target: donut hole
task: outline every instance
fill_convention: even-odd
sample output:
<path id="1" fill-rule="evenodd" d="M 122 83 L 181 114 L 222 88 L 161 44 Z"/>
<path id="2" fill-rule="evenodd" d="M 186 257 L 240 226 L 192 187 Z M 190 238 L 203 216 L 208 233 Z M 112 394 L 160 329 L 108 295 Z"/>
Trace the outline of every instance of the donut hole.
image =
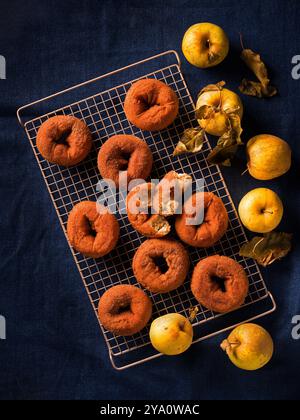
<path id="1" fill-rule="evenodd" d="M 95 238 L 97 235 L 97 231 L 96 231 L 94 223 L 87 217 L 86 218 L 87 226 L 88 230 L 88 234 L 93 237 Z"/>
<path id="2" fill-rule="evenodd" d="M 117 308 L 116 314 L 118 314 L 119 315 L 124 313 L 131 312 L 131 307 L 130 303 L 129 303 L 122 305 Z"/>
<path id="3" fill-rule="evenodd" d="M 224 293 L 228 292 L 227 291 L 226 286 L 226 279 L 220 277 L 216 275 L 213 275 L 211 279 L 213 283 L 217 285 L 218 289 Z"/>
<path id="4" fill-rule="evenodd" d="M 147 95 L 143 97 L 142 96 L 141 101 L 144 111 L 146 111 L 153 107 L 156 104 L 154 100 L 152 95 Z"/>
<path id="5" fill-rule="evenodd" d="M 131 153 L 123 152 L 120 155 L 119 161 L 118 163 L 119 169 L 120 171 L 124 171 L 128 170 L 129 162 L 131 157 Z"/>
<path id="6" fill-rule="evenodd" d="M 169 271 L 169 267 L 167 262 L 165 258 L 162 256 L 157 256 L 153 258 L 153 261 L 156 267 L 158 267 L 161 273 L 164 274 L 168 272 Z"/>
<path id="7" fill-rule="evenodd" d="M 72 132 L 72 129 L 67 129 L 69 130 L 66 130 L 56 139 L 53 141 L 57 144 L 62 145 L 69 147 L 70 146 L 68 140 L 68 139 Z"/>
<path id="8" fill-rule="evenodd" d="M 112 315 L 120 315 L 131 312 L 131 300 L 129 297 L 128 299 L 124 299 L 122 302 L 118 302 L 112 307 L 111 312 Z"/>

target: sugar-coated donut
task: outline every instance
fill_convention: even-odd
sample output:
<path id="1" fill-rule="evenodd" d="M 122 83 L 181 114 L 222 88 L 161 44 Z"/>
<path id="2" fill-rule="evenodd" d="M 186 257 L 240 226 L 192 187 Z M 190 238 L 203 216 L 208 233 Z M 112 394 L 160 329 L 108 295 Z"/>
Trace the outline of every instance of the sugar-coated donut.
<path id="1" fill-rule="evenodd" d="M 153 163 L 153 157 L 151 151 L 146 142 L 132 135 L 115 135 L 106 141 L 101 148 L 98 155 L 98 167 L 102 178 L 113 180 L 118 188 L 120 181 L 119 175 L 127 174 L 127 180 L 129 184 L 132 180 L 139 179 L 146 180 L 149 176 L 151 172 Z"/>
<path id="2" fill-rule="evenodd" d="M 208 309 L 220 313 L 224 313 L 232 311 L 240 307 L 244 303 L 249 290 L 249 282 L 247 276 L 243 267 L 234 260 L 228 257 L 215 255 L 204 259 L 199 262 L 195 268 L 192 278 L 191 287 L 192 292 L 198 302 Z"/>
<path id="3" fill-rule="evenodd" d="M 133 269 L 135 276 L 139 283 L 143 285 L 147 289 L 154 293 L 165 293 L 176 289 L 183 284 L 188 274 L 190 263 L 189 255 L 183 245 L 177 241 L 166 239 L 151 239 L 144 242 L 137 251 L 134 257 L 133 264 Z M 165 268 L 161 266 L 165 264 Z"/>
<path id="4" fill-rule="evenodd" d="M 98 313 L 100 321 L 107 330 L 117 335 L 126 336 L 130 336 L 135 334 L 142 330 L 148 323 L 152 315 L 152 303 L 149 297 L 140 288 L 130 285 L 118 285 L 110 288 L 104 293 L 100 300 L 98 308 Z"/>
<path id="5" fill-rule="evenodd" d="M 137 186 L 131 190 L 127 197 L 127 213 L 129 221 L 135 230 L 137 230 L 140 234 L 150 238 L 161 238 L 169 234 L 171 230 L 171 227 L 168 221 L 165 217 L 158 214 L 151 214 L 151 207 L 152 199 L 151 201 L 152 194 L 154 195 L 156 187 L 155 184 L 149 183 L 144 183 Z"/>
<path id="6" fill-rule="evenodd" d="M 157 131 L 162 130 L 169 126 L 177 117 L 179 109 L 179 102 L 176 94 L 167 84 L 155 79 L 142 79 L 133 84 L 127 93 L 124 105 L 124 109 L 127 119 L 134 125 L 142 130 L 151 131 Z"/>
<path id="7" fill-rule="evenodd" d="M 190 197 L 190 198 L 185 204 L 182 215 L 177 215 L 175 226 L 179 238 L 188 245 L 201 248 L 210 247 L 220 240 L 227 231 L 229 221 L 226 209 L 221 199 L 212 193 L 204 192 L 199 192 Z M 200 224 L 192 225 L 188 223 L 188 219 L 196 214 L 201 209 L 197 207 L 198 201 L 203 207 L 204 219 Z"/>
<path id="8" fill-rule="evenodd" d="M 90 151 L 92 146 L 92 136 L 90 131 L 86 124 L 81 120 L 72 116 L 59 115 L 51 118 L 42 124 L 37 133 L 37 147 L 42 156 L 47 160 L 52 163 L 67 167 L 75 165 L 79 163 L 86 158 Z"/>
<path id="9" fill-rule="evenodd" d="M 77 251 L 88 257 L 95 258 L 99 258 L 104 256 L 111 252 L 116 247 L 119 237 L 120 230 L 118 222 L 115 216 L 109 213 L 108 210 L 100 206 L 96 202 L 84 201 L 75 206 L 72 210 L 69 215 L 67 226 L 67 232 L 70 243 Z"/>

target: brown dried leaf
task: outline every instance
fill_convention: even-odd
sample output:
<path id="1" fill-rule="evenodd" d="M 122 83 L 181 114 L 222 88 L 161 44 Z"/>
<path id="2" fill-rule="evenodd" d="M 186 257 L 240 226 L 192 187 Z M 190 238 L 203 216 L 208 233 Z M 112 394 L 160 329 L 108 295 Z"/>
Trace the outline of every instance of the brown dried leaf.
<path id="1" fill-rule="evenodd" d="M 190 322 L 192 322 L 196 319 L 197 315 L 199 312 L 199 308 L 200 307 L 197 306 L 189 308 L 189 318 Z"/>
<path id="2" fill-rule="evenodd" d="M 272 232 L 267 234 L 262 237 L 255 237 L 249 242 L 243 245 L 240 251 L 240 256 L 251 258 L 255 259 L 259 264 L 265 267 L 271 264 L 277 260 L 282 258 L 286 256 L 291 250 L 292 245 L 291 243 L 293 235 L 281 232 Z"/>
<path id="3" fill-rule="evenodd" d="M 198 97 L 202 95 L 205 92 L 217 91 L 221 91 L 226 84 L 226 82 L 225 81 L 221 81 L 215 84 L 210 84 L 206 86 L 202 89 L 198 95 Z"/>
<path id="4" fill-rule="evenodd" d="M 226 147 L 220 146 L 216 146 L 209 155 L 208 158 L 208 162 L 213 165 L 221 165 L 229 167 L 231 166 L 232 159 L 233 159 L 238 149 L 238 145 L 231 145 Z"/>
<path id="5" fill-rule="evenodd" d="M 175 149 L 174 153 L 174 157 L 185 153 L 195 153 L 200 152 L 202 148 L 205 140 L 205 134 L 204 130 L 199 127 L 195 128 L 190 128 L 185 130 L 178 144 Z"/>
<path id="6" fill-rule="evenodd" d="M 207 105 L 204 105 L 199 108 L 195 110 L 195 113 L 196 119 L 209 119 L 214 118 L 215 114 L 217 110 L 215 107 Z"/>
<path id="7" fill-rule="evenodd" d="M 228 130 L 219 138 L 217 146 L 213 150 L 208 157 L 208 162 L 211 164 L 221 164 L 224 166 L 231 166 L 231 162 L 235 155 L 237 151 L 239 146 L 243 144 L 241 138 L 242 130 L 240 116 L 236 113 L 237 109 L 234 112 L 227 114 L 228 120 Z"/>
<path id="8" fill-rule="evenodd" d="M 260 98 L 265 97 L 271 97 L 277 94 L 277 89 L 270 85 L 270 80 L 268 76 L 268 71 L 264 63 L 261 58 L 261 56 L 250 49 L 243 49 L 241 56 L 242 59 L 248 67 L 255 75 L 259 81 L 259 82 L 250 81 L 245 79 L 244 78 L 239 88 L 241 92 L 247 95 L 251 96 L 255 96 Z"/>
<path id="9" fill-rule="evenodd" d="M 271 97 L 277 94 L 277 89 L 274 87 L 269 85 L 265 87 L 264 88 L 260 82 L 258 82 L 250 81 L 246 79 L 243 79 L 241 84 L 239 88 L 241 92 L 249 96 L 254 96 L 260 98 L 267 97 Z"/>

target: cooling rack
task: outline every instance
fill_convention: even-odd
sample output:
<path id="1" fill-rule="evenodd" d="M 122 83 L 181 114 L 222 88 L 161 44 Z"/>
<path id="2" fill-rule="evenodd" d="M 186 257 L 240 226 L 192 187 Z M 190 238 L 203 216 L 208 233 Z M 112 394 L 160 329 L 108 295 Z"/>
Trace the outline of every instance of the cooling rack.
<path id="1" fill-rule="evenodd" d="M 154 305 L 154 318 L 175 311 L 189 317 L 191 308 L 198 307 L 198 312 L 193 321 L 195 336 L 194 343 L 201 341 L 226 331 L 243 322 L 251 321 L 273 312 L 276 308 L 276 304 L 264 281 L 259 268 L 254 260 L 242 258 L 238 253 L 241 246 L 247 239 L 219 167 L 209 165 L 206 158 L 211 149 L 209 141 L 205 142 L 203 150 L 196 155 L 172 157 L 174 147 L 185 128 L 198 125 L 194 115 L 194 104 L 180 68 L 180 60 L 176 51 L 168 51 L 83 83 L 22 107 L 18 110 L 17 114 L 20 124 L 24 127 L 52 200 L 67 240 L 66 229 L 68 215 L 74 205 L 83 200 L 96 200 L 100 197 L 97 185 L 100 177 L 97 167 L 97 153 L 102 144 L 112 135 L 124 133 L 135 135 L 145 140 L 152 150 L 155 162 L 152 177 L 161 178 L 171 170 L 188 173 L 195 179 L 204 178 L 206 190 L 217 194 L 223 201 L 227 209 L 230 221 L 229 229 L 221 241 L 211 248 L 202 250 L 191 248 L 189 250 L 193 267 L 201 259 L 209 255 L 220 254 L 233 258 L 243 265 L 249 278 L 250 286 L 249 294 L 243 307 L 229 314 L 222 315 L 214 313 L 198 305 L 190 290 L 191 273 L 183 286 L 172 292 L 165 294 L 150 294 Z M 138 285 L 132 271 L 131 264 L 135 251 L 145 239 L 132 229 L 124 212 L 124 197 L 119 197 L 120 201 L 117 205 L 121 234 L 121 238 L 116 249 L 109 256 L 96 260 L 85 257 L 70 248 L 96 316 L 99 299 L 107 289 L 116 284 L 128 284 Z M 176 91 L 180 102 L 179 116 L 171 126 L 157 133 L 143 132 L 128 122 L 123 110 L 123 105 L 126 94 L 132 83 L 140 78 L 153 78 L 163 81 Z M 81 164 L 71 168 L 64 168 L 48 162 L 39 153 L 36 146 L 36 135 L 41 124 L 49 118 L 59 114 L 75 116 L 85 121 L 93 134 L 93 150 L 87 159 Z M 99 322 L 108 349 L 111 362 L 115 369 L 122 370 L 153 359 L 160 356 L 152 347 L 149 341 L 149 327 L 131 337 L 116 336 L 105 330 Z M 122 84 L 114 83 L 112 79 L 116 78 L 125 80 Z M 108 199 L 113 192 L 108 190 L 105 195 Z"/>

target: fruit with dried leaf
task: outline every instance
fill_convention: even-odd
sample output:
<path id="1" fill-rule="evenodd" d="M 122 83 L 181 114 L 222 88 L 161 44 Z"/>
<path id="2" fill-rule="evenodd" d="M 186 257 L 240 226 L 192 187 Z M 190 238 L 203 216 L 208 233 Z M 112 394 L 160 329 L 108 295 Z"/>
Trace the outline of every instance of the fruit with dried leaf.
<path id="1" fill-rule="evenodd" d="M 226 34 L 222 28 L 212 23 L 205 22 L 192 25 L 186 32 L 183 38 L 182 45 L 182 50 L 185 57 L 190 64 L 200 68 L 207 68 L 215 66 L 222 62 L 226 57 L 229 51 L 229 41 Z"/>
<path id="2" fill-rule="evenodd" d="M 209 85 L 202 89 L 198 97 L 196 105 L 196 115 L 200 127 L 204 129 L 206 133 L 219 137 L 224 135 L 228 131 L 229 121 L 229 115 L 234 114 L 238 116 L 241 121 L 243 114 L 243 105 L 239 96 L 234 92 L 228 89 L 224 88 L 225 82 L 220 82 L 214 85 Z"/>
<path id="3" fill-rule="evenodd" d="M 259 180 L 270 180 L 281 176 L 288 172 L 291 166 L 291 158 L 292 154 L 291 149 L 287 142 L 278 137 L 267 134 L 263 134 L 253 137 L 247 144 L 248 169 L 251 176 Z"/>
<path id="4" fill-rule="evenodd" d="M 237 367 L 244 370 L 253 371 L 260 369 L 270 362 L 274 352 L 274 344 L 271 336 L 265 329 L 258 325 L 254 324 L 244 324 L 239 326 L 230 334 L 228 338 L 222 342 L 221 347 L 227 354 L 232 363 Z"/>
<path id="5" fill-rule="evenodd" d="M 282 202 L 278 195 L 272 190 L 265 188 L 258 188 L 251 191 L 244 196 L 239 205 L 239 209 L 238 209 L 241 221 L 248 230 L 258 233 L 268 233 L 275 229 L 280 223 L 282 219 L 284 210 Z"/>
<path id="6" fill-rule="evenodd" d="M 223 81 L 213 85 L 209 85 L 202 89 L 198 97 L 195 113 L 200 125 L 199 127 L 189 128 L 185 130 L 174 152 L 175 156 L 185 153 L 197 153 L 202 149 L 205 141 L 207 140 L 206 133 L 221 137 L 219 137 L 216 147 L 212 150 L 207 159 L 210 164 L 221 164 L 225 166 L 230 166 L 239 146 L 243 144 L 241 138 L 242 131 L 241 120 L 243 113 L 243 105 L 238 95 L 228 89 L 224 89 L 225 83 Z"/>

